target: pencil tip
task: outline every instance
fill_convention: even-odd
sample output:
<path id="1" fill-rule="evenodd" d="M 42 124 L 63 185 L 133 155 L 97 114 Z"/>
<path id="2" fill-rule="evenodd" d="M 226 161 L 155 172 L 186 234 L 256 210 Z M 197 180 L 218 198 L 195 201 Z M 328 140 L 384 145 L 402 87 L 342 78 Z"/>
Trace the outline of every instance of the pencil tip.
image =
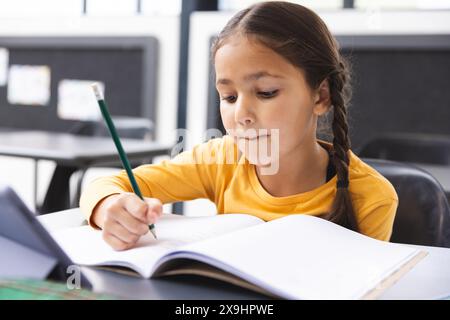
<path id="1" fill-rule="evenodd" d="M 154 229 L 150 229 L 150 231 L 156 240 L 157 240 L 157 238 L 156 233 Z"/>

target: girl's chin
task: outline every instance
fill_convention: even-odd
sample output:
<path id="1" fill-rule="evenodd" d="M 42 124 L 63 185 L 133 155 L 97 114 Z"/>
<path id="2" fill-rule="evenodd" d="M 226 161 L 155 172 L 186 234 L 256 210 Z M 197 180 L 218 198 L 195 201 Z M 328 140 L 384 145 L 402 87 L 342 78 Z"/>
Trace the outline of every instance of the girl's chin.
<path id="1" fill-rule="evenodd" d="M 260 157 L 253 155 L 249 155 L 244 153 L 245 158 L 249 161 L 250 164 L 261 167 L 270 166 L 272 162 L 270 158 L 271 157 Z"/>

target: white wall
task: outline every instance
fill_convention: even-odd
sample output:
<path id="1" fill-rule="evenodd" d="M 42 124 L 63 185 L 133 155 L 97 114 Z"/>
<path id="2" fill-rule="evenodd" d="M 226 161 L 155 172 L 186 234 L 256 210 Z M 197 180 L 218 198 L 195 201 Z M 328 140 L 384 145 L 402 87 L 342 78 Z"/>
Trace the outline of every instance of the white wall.
<path id="1" fill-rule="evenodd" d="M 181 10 L 181 0 L 167 0 L 163 1 L 157 0 L 140 0 L 140 12 L 138 12 L 138 0 L 86 0 L 86 14 L 90 16 L 133 16 L 141 14 L 143 15 L 176 16 L 180 14 Z M 49 17 L 74 16 L 79 16 L 84 13 L 84 0 L 0 0 L 0 17 L 40 17 L 45 16 Z"/>

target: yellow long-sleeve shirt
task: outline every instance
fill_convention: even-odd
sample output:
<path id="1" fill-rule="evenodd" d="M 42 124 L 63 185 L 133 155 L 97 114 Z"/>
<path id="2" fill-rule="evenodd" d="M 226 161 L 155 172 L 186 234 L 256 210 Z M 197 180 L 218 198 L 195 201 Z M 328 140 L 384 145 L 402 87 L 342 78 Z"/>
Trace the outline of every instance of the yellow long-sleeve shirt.
<path id="1" fill-rule="evenodd" d="M 193 150 L 184 152 L 170 160 L 166 160 L 158 164 L 141 165 L 133 170 L 143 196 L 157 198 L 166 203 L 191 200 L 199 198 L 207 198 L 215 203 L 219 214 L 232 213 L 245 213 L 257 216 L 267 221 L 291 214 L 302 214 L 319 215 L 329 211 L 336 193 L 336 176 L 316 189 L 299 194 L 283 197 L 274 197 L 263 188 L 256 174 L 254 165 L 250 164 L 243 156 L 239 156 L 232 138 L 226 136 L 195 146 Z M 350 151 L 349 180 L 349 189 L 356 214 L 360 232 L 368 236 L 386 241 L 390 239 L 395 215 L 398 204 L 398 197 L 391 183 Z M 113 176 L 98 178 L 88 185 L 82 194 L 80 201 L 80 208 L 89 221 L 93 209 L 105 197 L 115 193 L 133 192 L 125 171 Z M 318 142 L 327 149 L 333 148 L 331 144 L 322 141 Z"/>

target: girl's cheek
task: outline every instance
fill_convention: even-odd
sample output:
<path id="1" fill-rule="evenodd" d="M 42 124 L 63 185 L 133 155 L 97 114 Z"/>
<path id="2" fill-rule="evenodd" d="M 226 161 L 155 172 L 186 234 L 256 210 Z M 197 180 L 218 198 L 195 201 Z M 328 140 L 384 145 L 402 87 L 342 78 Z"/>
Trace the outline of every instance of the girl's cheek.
<path id="1" fill-rule="evenodd" d="M 229 110 L 225 110 L 221 109 L 221 115 L 223 124 L 226 130 L 227 129 L 232 129 L 234 126 L 234 113 Z"/>

